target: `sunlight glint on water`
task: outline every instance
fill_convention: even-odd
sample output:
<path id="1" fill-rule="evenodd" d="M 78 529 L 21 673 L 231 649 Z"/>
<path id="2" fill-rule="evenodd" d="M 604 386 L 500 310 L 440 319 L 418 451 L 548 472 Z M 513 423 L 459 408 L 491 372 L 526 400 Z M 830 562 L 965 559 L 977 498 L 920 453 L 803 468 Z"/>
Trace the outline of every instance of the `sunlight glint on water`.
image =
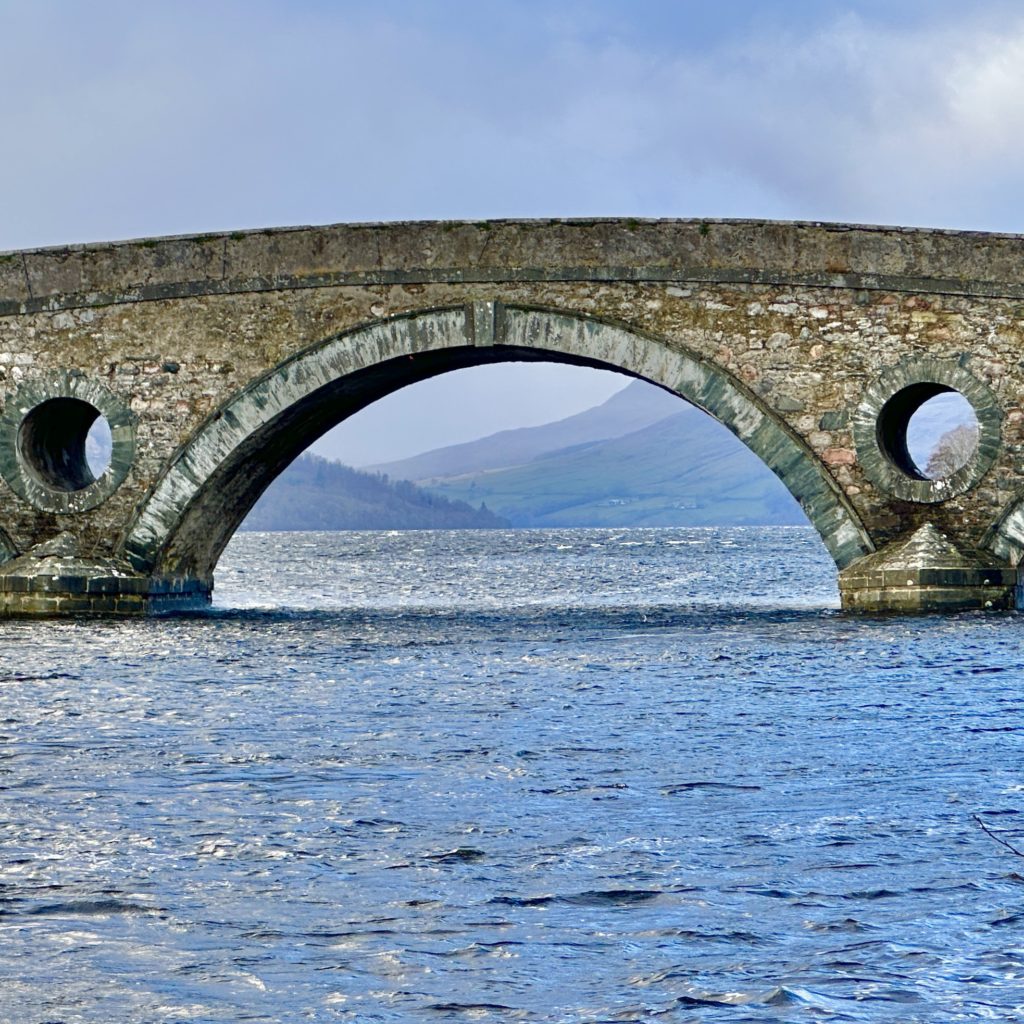
<path id="1" fill-rule="evenodd" d="M 812 531 L 748 529 L 238 536 L 218 572 L 217 610 L 205 616 L 150 622 L 2 623 L 0 767 L 0 1021 L 468 1021 L 902 1021 L 1013 1020 L 1024 1004 L 1024 921 L 1019 860 L 981 833 L 971 814 L 1012 836 L 1024 798 L 1021 628 L 1017 615 L 868 619 L 837 614 L 834 571 Z"/>

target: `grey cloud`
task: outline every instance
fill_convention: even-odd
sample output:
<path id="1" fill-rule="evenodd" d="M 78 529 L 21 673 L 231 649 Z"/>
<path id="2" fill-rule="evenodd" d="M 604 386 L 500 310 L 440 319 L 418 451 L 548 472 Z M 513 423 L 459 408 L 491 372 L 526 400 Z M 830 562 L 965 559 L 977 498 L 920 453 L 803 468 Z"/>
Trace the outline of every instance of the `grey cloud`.
<path id="1" fill-rule="evenodd" d="M 926 14 L 897 26 L 851 14 L 808 20 L 809 28 L 755 18 L 730 30 L 659 4 L 651 21 L 675 28 L 676 39 L 628 25 L 614 4 L 578 5 L 544 17 L 540 4 L 502 7 L 503 14 L 454 17 L 459 5 L 440 5 L 435 17 L 414 16 L 409 5 L 275 4 L 158 5 L 7 4 L 0 7 L 0 26 L 11 45 L 0 81 L 12 103 L 0 187 L 13 201 L 0 225 L 2 248 L 66 241 L 276 224 L 415 217 L 593 215 L 798 217 L 1013 228 L 1020 225 L 1014 194 L 1021 167 L 1021 21 L 1006 17 L 995 32 L 992 4 L 957 20 Z"/>

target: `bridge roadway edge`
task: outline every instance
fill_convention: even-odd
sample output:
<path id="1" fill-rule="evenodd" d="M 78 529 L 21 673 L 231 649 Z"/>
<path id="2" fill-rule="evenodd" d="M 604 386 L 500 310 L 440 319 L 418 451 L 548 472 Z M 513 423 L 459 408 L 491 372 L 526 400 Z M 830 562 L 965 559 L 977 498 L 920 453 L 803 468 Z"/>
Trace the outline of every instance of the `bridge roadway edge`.
<path id="1" fill-rule="evenodd" d="M 846 225 L 704 220 L 664 221 L 618 220 L 423 222 L 263 230 L 0 253 L 0 321 L 81 325 L 130 307 L 170 308 L 234 297 L 274 302 L 280 297 L 349 292 L 384 298 L 384 319 L 416 312 L 412 307 L 394 310 L 387 295 L 459 289 L 467 304 L 518 300 L 531 289 L 563 299 L 574 288 L 635 286 L 638 303 L 672 290 L 694 290 L 710 310 L 742 295 L 751 300 L 793 291 L 801 315 L 861 305 L 872 314 L 888 305 L 900 311 L 908 352 L 919 354 L 934 343 L 916 322 L 931 316 L 947 323 L 947 309 L 974 328 L 989 309 L 1006 337 L 990 364 L 1018 350 L 1024 283 L 1024 241 L 1019 236 Z M 790 406 L 774 406 L 782 386 L 740 376 L 751 366 L 705 350 L 694 354 L 742 389 L 822 465 L 843 501 L 866 516 L 870 538 L 860 560 L 841 567 L 840 592 L 845 608 L 899 611 L 1010 606 L 1024 539 L 1018 507 L 1024 468 L 1006 467 L 1010 445 L 1003 443 L 996 466 L 966 496 L 922 506 L 883 500 L 861 474 L 864 456 L 840 422 L 854 419 L 854 405 L 823 411 L 818 430 L 805 426 Z M 213 575 L 146 574 L 126 546 L 103 552 L 87 531 L 75 540 L 75 521 L 100 514 L 71 508 L 68 515 L 40 516 L 41 536 L 17 529 L 0 536 L 0 614 L 129 614 L 200 607 L 208 600 Z M 942 339 L 942 324 L 932 333 L 947 360 L 952 356 L 997 391 L 1002 434 L 1019 423 L 1017 404 L 1024 382 L 1010 375 L 991 377 L 981 356 L 958 337 Z M 958 555 L 940 542 L 902 549 L 889 567 L 883 550 L 920 532 L 934 518 Z M 825 332 L 799 343 L 793 331 L 789 368 L 804 373 L 798 359 L 829 341 Z M 14 386 L 35 376 L 31 364 L 12 374 L 0 355 L 8 407 Z M 729 314 L 711 314 L 701 329 L 726 326 Z M 818 414 L 812 403 L 782 394 L 785 401 Z M 908 576 L 908 549 L 925 560 Z M 67 370 L 88 376 L 95 370 L 84 360 Z M 46 548 L 56 535 L 66 538 L 60 553 Z M 163 348 L 164 366 L 175 365 L 173 349 Z M 575 313 L 570 300 L 551 312 Z M 954 526 L 962 510 L 969 530 Z M 805 466 L 790 456 L 791 474 Z M 145 493 L 152 495 L 160 482 L 153 477 Z M 9 499 L 0 483 L 0 511 Z M 208 412 L 223 414 L 226 400 Z M 0 437 L 0 471 L 6 453 Z M 769 452 L 776 438 L 760 441 Z M 645 325 L 628 323 L 640 335 Z"/>

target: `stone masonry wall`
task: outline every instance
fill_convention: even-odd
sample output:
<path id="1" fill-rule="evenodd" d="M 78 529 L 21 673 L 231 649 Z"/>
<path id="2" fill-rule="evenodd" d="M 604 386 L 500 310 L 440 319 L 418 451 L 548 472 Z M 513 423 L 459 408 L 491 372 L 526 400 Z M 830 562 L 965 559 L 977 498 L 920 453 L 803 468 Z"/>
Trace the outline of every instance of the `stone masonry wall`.
<path id="1" fill-rule="evenodd" d="M 68 515 L 35 509 L 0 480 L 0 523 L 15 554 L 69 529 L 79 537 L 83 555 L 116 556 L 128 522 L 173 457 L 203 422 L 244 388 L 302 350 L 351 328 L 398 315 L 484 300 L 565 312 L 612 322 L 686 349 L 729 374 L 806 442 L 847 496 L 877 547 L 929 521 L 963 547 L 979 547 L 996 519 L 1024 492 L 1024 274 L 1024 240 L 1011 236 L 764 223 L 599 221 L 345 226 L 139 242 L 0 255 L 0 401 L 6 407 L 21 387 L 67 371 L 101 383 L 135 414 L 136 451 L 124 482 L 98 506 Z M 851 423 L 866 390 L 882 373 L 909 358 L 923 356 L 954 361 L 991 390 L 1002 413 L 1001 449 L 977 486 L 938 505 L 900 501 L 880 491 L 862 471 Z"/>

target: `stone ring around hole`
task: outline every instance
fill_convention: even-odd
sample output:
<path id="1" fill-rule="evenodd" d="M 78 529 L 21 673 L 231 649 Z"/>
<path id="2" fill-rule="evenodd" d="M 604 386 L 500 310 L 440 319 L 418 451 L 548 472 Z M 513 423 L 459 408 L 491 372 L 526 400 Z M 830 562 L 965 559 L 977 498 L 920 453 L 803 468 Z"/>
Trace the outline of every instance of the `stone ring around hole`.
<path id="1" fill-rule="evenodd" d="M 135 449 L 135 416 L 120 398 L 103 385 L 80 374 L 61 372 L 46 378 L 24 382 L 7 401 L 0 417 L 0 475 L 17 495 L 40 510 L 61 514 L 83 512 L 102 503 L 122 484 L 132 466 Z M 106 420 L 110 439 L 109 461 L 101 472 L 95 473 L 96 459 L 90 460 L 87 448 L 90 432 L 99 420 Z"/>
<path id="2" fill-rule="evenodd" d="M 977 484 L 994 463 L 1000 447 L 1002 412 L 992 390 L 955 360 L 918 357 L 904 360 L 881 375 L 866 391 L 853 419 L 853 432 L 859 462 L 866 476 L 880 490 L 897 498 L 917 503 L 940 503 L 965 492 Z M 922 472 L 908 449 L 907 429 L 914 414 L 927 400 L 947 392 L 957 392 L 969 403 L 977 422 L 977 440 L 972 452 L 964 457 L 961 464 L 946 475 L 932 479 Z"/>

